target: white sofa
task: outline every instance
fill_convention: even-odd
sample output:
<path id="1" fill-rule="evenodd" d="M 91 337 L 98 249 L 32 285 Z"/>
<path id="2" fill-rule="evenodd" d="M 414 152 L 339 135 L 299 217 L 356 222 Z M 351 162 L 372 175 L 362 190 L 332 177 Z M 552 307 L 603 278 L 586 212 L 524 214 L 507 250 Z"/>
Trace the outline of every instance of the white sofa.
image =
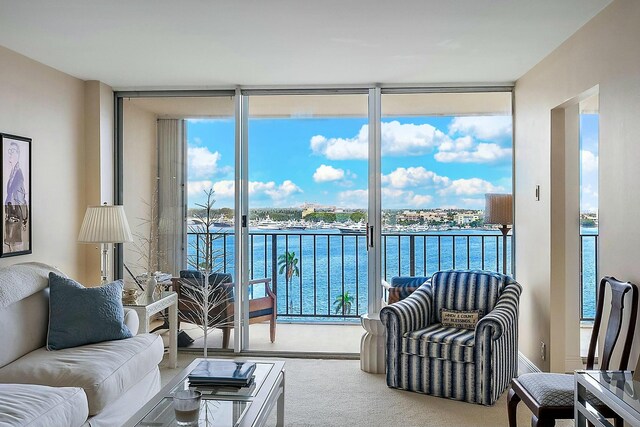
<path id="1" fill-rule="evenodd" d="M 125 309 L 125 322 L 134 336 L 128 339 L 111 341 L 48 352 L 45 347 L 48 324 L 48 273 L 52 271 L 62 274 L 53 267 L 36 263 L 24 263 L 0 269 L 0 426 L 74 426 L 109 427 L 120 426 L 160 390 L 160 375 L 158 366 L 165 352 L 160 336 L 149 334 L 136 335 L 138 328 L 137 313 Z"/>

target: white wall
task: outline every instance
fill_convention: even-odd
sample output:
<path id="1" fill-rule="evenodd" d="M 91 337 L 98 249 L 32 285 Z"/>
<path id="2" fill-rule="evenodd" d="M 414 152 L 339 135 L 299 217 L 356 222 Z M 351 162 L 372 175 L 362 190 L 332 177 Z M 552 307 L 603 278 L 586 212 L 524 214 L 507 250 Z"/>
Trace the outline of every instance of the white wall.
<path id="1" fill-rule="evenodd" d="M 517 81 L 515 92 L 516 172 L 516 224 L 518 234 L 516 244 L 516 272 L 524 290 L 521 301 L 520 336 L 520 350 L 541 369 L 550 370 L 550 359 L 542 361 L 539 350 L 541 340 L 549 346 L 549 353 L 562 358 L 564 343 L 552 338 L 551 328 L 564 328 L 566 312 L 551 308 L 553 293 L 575 284 L 558 282 L 552 274 L 552 220 L 551 185 L 565 185 L 551 180 L 551 110 L 599 85 L 600 103 L 600 181 L 599 198 L 600 230 L 600 275 L 613 275 L 621 279 L 640 283 L 640 243 L 640 222 L 636 219 L 640 208 L 640 192 L 636 187 L 640 179 L 638 136 L 640 132 L 640 52 L 637 45 L 640 38 L 640 2 L 633 0 L 616 0 L 547 57 Z M 533 196 L 536 183 L 541 186 L 541 201 L 537 202 Z M 631 361 L 635 363 L 640 344 L 638 339 Z"/>
<path id="2" fill-rule="evenodd" d="M 0 259 L 0 266 L 29 261 L 40 261 L 56 265 L 68 274 L 81 279 L 85 276 L 84 258 L 83 254 L 86 248 L 76 242 L 85 208 L 84 82 L 27 58 L 0 46 L 0 131 L 32 138 L 32 216 L 33 254 L 29 255 Z"/>
<path id="3" fill-rule="evenodd" d="M 113 204 L 114 175 L 113 135 L 114 121 L 113 92 L 110 87 L 98 81 L 85 81 L 85 199 L 86 205 L 100 205 L 104 203 Z M 87 244 L 85 258 L 85 284 L 94 285 L 100 283 L 101 273 L 100 244 Z M 108 280 L 113 278 L 112 256 L 109 256 Z M 113 245 L 109 245 L 111 250 Z"/>
<path id="4" fill-rule="evenodd" d="M 143 220 L 149 218 L 149 204 L 151 200 L 157 175 L 157 118 L 155 114 L 138 107 L 132 102 L 124 99 L 123 106 L 123 168 L 124 196 L 123 205 L 133 233 L 149 237 L 149 223 Z M 125 251 L 124 260 L 128 267 L 136 274 L 141 274 L 145 271 L 144 266 L 145 262 L 139 260 L 140 257 L 133 246 L 140 243 L 140 238 L 134 235 L 134 245 L 129 243 L 124 244 Z M 130 276 L 125 272 L 125 280 L 128 286 L 132 286 Z"/>

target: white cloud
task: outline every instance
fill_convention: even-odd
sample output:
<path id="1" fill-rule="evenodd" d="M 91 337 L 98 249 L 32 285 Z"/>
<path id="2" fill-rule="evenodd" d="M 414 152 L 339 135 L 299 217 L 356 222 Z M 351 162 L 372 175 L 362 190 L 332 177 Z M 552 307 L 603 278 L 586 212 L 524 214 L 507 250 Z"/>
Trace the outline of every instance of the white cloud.
<path id="1" fill-rule="evenodd" d="M 385 187 L 381 189 L 382 193 L 382 201 L 385 209 L 394 208 L 426 208 L 433 200 L 433 196 L 422 194 L 417 194 L 412 191 L 408 191 Z M 341 191 L 338 195 L 339 205 L 348 208 L 366 208 L 368 203 L 368 191 L 361 189 Z"/>
<path id="2" fill-rule="evenodd" d="M 460 200 L 462 203 L 466 208 L 479 209 L 484 209 L 485 203 L 485 199 L 483 198 L 461 198 Z"/>
<path id="3" fill-rule="evenodd" d="M 386 123 L 382 123 L 381 132 L 382 154 L 393 156 L 420 155 L 431 151 L 436 146 L 450 139 L 444 133 L 433 126 L 428 124 L 417 125 L 413 124 L 402 124 L 396 121 Z"/>
<path id="4" fill-rule="evenodd" d="M 598 164 L 599 158 L 593 152 L 586 150 L 581 150 L 581 162 L 582 172 L 587 173 L 597 172 L 598 168 Z"/>
<path id="5" fill-rule="evenodd" d="M 504 148 L 494 143 L 479 143 L 476 147 L 467 149 L 458 149 L 453 145 L 448 145 L 444 147 L 440 146 L 440 151 L 433 156 L 437 161 L 445 163 L 455 162 L 466 163 L 491 163 L 510 158 L 512 152 L 511 148 Z"/>
<path id="6" fill-rule="evenodd" d="M 296 193 L 301 193 L 302 191 L 296 184 L 289 180 L 285 180 L 279 185 L 272 181 L 267 182 L 253 181 L 249 181 L 249 195 L 258 197 L 261 196 L 267 196 L 273 200 L 282 200 Z M 213 188 L 215 197 L 223 199 L 233 198 L 235 194 L 235 184 L 233 180 L 221 180 L 214 183 L 211 181 L 188 181 L 188 196 L 198 196 L 206 189 Z"/>
<path id="7" fill-rule="evenodd" d="M 279 186 L 273 181 L 266 182 L 254 181 L 249 181 L 249 195 L 258 197 L 262 195 L 265 195 L 269 197 L 273 200 L 281 200 L 286 198 L 293 194 L 303 192 L 300 188 L 290 180 L 285 180 Z"/>
<path id="8" fill-rule="evenodd" d="M 327 182 L 340 180 L 345 177 L 345 171 L 342 169 L 335 168 L 331 166 L 323 164 L 317 168 L 313 175 L 314 182 Z"/>
<path id="9" fill-rule="evenodd" d="M 460 179 L 452 181 L 450 185 L 438 192 L 441 195 L 472 196 L 487 193 L 499 192 L 504 191 L 504 187 L 496 186 L 485 180 L 478 178 L 472 178 L 468 179 Z"/>
<path id="10" fill-rule="evenodd" d="M 225 198 L 233 198 L 235 195 L 235 184 L 233 180 L 222 180 L 214 183 L 213 187 L 214 193 L 216 197 Z"/>
<path id="11" fill-rule="evenodd" d="M 427 208 L 429 204 L 433 201 L 433 196 L 422 194 L 417 194 L 413 191 L 409 190 L 409 191 L 392 188 L 381 188 L 382 198 L 382 203 L 385 209 L 402 208 Z"/>
<path id="12" fill-rule="evenodd" d="M 230 167 L 224 167 L 220 168 L 218 164 L 221 158 L 221 154 L 218 152 L 212 152 L 206 147 L 189 147 L 187 152 L 188 162 L 188 173 L 190 178 L 203 178 L 213 176 L 221 173 L 225 173 L 229 171 Z"/>
<path id="13" fill-rule="evenodd" d="M 410 196 L 410 201 L 409 206 L 420 207 L 426 207 L 426 205 L 431 203 L 433 201 L 433 197 L 429 195 L 424 195 L 416 194 Z"/>
<path id="14" fill-rule="evenodd" d="M 412 167 L 406 168 L 400 167 L 393 171 L 387 175 L 382 175 L 381 180 L 382 184 L 395 188 L 403 188 L 421 186 L 432 186 L 441 185 L 445 186 L 449 184 L 450 180 L 446 177 L 438 175 L 434 172 L 427 170 L 423 167 Z"/>
<path id="15" fill-rule="evenodd" d="M 361 189 L 354 190 L 346 190 L 338 193 L 338 205 L 342 207 L 351 208 L 366 208 L 368 204 L 368 191 Z"/>
<path id="16" fill-rule="evenodd" d="M 449 127 L 449 135 L 459 134 L 468 135 L 480 140 L 490 140 L 504 137 L 511 136 L 512 132 L 512 120 L 510 116 L 472 116 L 468 117 L 455 117 L 452 121 Z"/>
<path id="17" fill-rule="evenodd" d="M 412 124 L 402 124 L 397 121 L 381 122 L 381 148 L 383 156 L 416 156 L 430 152 L 433 148 L 445 142 L 449 141 L 449 137 L 441 131 L 429 124 L 416 125 Z M 310 147 L 314 154 L 322 155 L 331 160 L 337 160 L 358 159 L 363 160 L 368 158 L 368 125 L 363 125 L 357 135 L 351 138 L 327 138 L 321 135 L 317 135 L 311 138 Z"/>
<path id="18" fill-rule="evenodd" d="M 275 191 L 271 193 L 267 192 L 268 195 L 273 198 L 284 198 L 289 196 L 295 193 L 299 193 L 303 192 L 302 189 L 295 184 L 290 180 L 285 180 Z"/>
<path id="19" fill-rule="evenodd" d="M 342 160 L 353 159 L 364 160 L 368 158 L 368 126 L 366 125 L 361 128 L 358 136 L 351 138 L 327 138 L 321 135 L 312 136 L 310 143 L 310 147 L 314 154 L 322 155 L 331 160 Z"/>
<path id="20" fill-rule="evenodd" d="M 204 195 L 204 191 L 214 187 L 215 191 L 215 187 L 212 182 L 213 181 L 207 180 L 203 180 L 199 181 L 188 181 L 187 186 L 187 193 L 189 197 L 199 196 Z"/>
<path id="21" fill-rule="evenodd" d="M 470 136 L 464 136 L 454 140 L 450 139 L 444 142 L 438 147 L 439 151 L 454 151 L 469 150 L 473 145 L 473 138 Z"/>

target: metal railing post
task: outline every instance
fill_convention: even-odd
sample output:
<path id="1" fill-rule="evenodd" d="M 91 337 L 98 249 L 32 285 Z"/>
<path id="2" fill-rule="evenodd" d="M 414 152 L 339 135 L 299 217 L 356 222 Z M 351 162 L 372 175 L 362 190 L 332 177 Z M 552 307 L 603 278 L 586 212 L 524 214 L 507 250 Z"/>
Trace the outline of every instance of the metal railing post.
<path id="1" fill-rule="evenodd" d="M 415 236 L 410 234 L 409 239 L 409 275 L 411 276 L 415 276 Z"/>
<path id="2" fill-rule="evenodd" d="M 278 268 L 277 264 L 278 260 L 277 249 L 277 235 L 273 234 L 272 237 L 271 261 L 272 265 L 271 271 L 272 287 L 273 291 L 277 296 L 278 290 Z"/>

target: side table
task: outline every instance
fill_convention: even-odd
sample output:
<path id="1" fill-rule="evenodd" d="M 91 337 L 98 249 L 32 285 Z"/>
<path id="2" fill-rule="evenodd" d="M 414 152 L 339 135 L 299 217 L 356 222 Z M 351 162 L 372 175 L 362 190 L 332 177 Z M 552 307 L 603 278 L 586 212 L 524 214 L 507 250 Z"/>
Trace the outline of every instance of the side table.
<path id="1" fill-rule="evenodd" d="M 386 364 L 386 360 L 385 356 L 386 352 L 386 330 L 380 319 L 379 314 L 366 314 L 361 317 L 361 323 L 366 332 L 361 339 L 361 351 L 360 356 L 361 366 L 361 370 L 371 373 L 385 373 Z"/>
<path id="2" fill-rule="evenodd" d="M 608 427 L 613 426 L 598 409 L 589 402 L 588 393 L 590 393 L 612 411 L 624 420 L 624 426 L 640 427 L 640 382 L 633 380 L 631 371 L 595 371 L 577 370 L 575 374 L 574 407 L 576 427 L 585 427 L 589 424 L 600 427 Z"/>
<path id="3" fill-rule="evenodd" d="M 178 300 L 176 292 L 171 291 L 169 292 L 162 292 L 159 294 L 155 294 L 153 298 L 149 298 L 144 294 L 138 296 L 135 302 L 122 303 L 124 307 L 135 310 L 140 320 L 140 327 L 138 333 L 149 333 L 149 325 L 151 317 L 155 314 L 163 310 L 168 308 L 169 320 L 169 368 L 177 368 L 177 321 L 178 317 L 177 308 Z"/>

